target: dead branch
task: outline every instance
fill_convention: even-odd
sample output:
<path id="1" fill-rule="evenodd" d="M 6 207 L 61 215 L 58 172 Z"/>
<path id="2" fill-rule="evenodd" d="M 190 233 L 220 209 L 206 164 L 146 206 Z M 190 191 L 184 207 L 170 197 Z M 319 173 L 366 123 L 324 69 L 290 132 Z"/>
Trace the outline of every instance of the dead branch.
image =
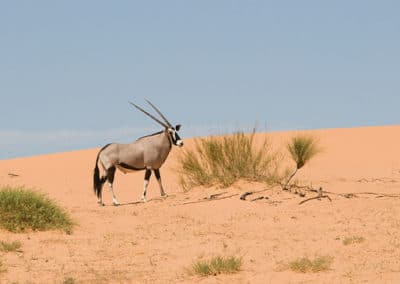
<path id="1" fill-rule="evenodd" d="M 219 196 L 227 193 L 228 192 L 224 192 L 220 193 L 212 194 L 210 196 L 202 198 L 205 199 L 210 199 L 208 200 L 213 199 L 214 199 Z"/>
<path id="2" fill-rule="evenodd" d="M 227 196 L 218 198 L 208 199 L 210 198 L 205 198 L 195 201 L 186 202 L 181 204 L 182 205 L 195 204 L 205 202 L 221 200 L 226 199 L 239 195 L 240 194 L 234 194 Z"/>
<path id="3" fill-rule="evenodd" d="M 317 196 L 306 199 L 300 202 L 299 205 L 303 204 L 309 201 L 314 200 L 316 199 L 321 200 L 321 198 L 327 198 L 331 203 L 332 201 L 332 200 L 328 195 L 324 195 L 323 192 L 324 192 L 321 186 L 317 191 Z"/>
<path id="4" fill-rule="evenodd" d="M 240 197 L 240 199 L 245 201 L 247 196 L 250 195 L 251 195 L 255 192 L 247 192 L 243 193 Z"/>
<path id="5" fill-rule="evenodd" d="M 249 201 L 253 202 L 259 200 L 266 199 L 270 199 L 267 197 L 262 196 L 260 197 L 255 198 Z"/>
<path id="6" fill-rule="evenodd" d="M 364 178 L 357 180 L 357 182 L 362 183 L 372 183 L 376 182 L 387 183 L 396 183 L 397 181 L 398 180 L 387 178 L 374 178 L 366 179 L 368 178 Z"/>
<path id="7" fill-rule="evenodd" d="M 246 197 L 249 195 L 255 194 L 267 191 L 268 190 L 270 190 L 270 188 L 266 188 L 261 190 L 255 191 L 251 191 L 243 193 L 240 197 L 241 200 L 246 200 Z"/>
<path id="8" fill-rule="evenodd" d="M 300 202 L 299 205 L 301 205 L 309 201 L 314 200 L 316 199 L 321 200 L 321 198 L 328 198 L 330 202 L 332 202 L 331 198 L 327 195 L 322 195 L 324 196 L 318 196 L 310 198 L 307 199 Z"/>

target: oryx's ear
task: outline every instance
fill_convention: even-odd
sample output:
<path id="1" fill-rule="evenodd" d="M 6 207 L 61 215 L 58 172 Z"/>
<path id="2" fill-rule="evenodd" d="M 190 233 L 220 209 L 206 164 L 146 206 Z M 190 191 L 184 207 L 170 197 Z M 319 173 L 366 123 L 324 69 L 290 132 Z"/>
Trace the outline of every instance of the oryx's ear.
<path id="1" fill-rule="evenodd" d="M 179 124 L 175 126 L 175 130 L 178 131 L 180 130 L 181 126 L 180 124 Z"/>

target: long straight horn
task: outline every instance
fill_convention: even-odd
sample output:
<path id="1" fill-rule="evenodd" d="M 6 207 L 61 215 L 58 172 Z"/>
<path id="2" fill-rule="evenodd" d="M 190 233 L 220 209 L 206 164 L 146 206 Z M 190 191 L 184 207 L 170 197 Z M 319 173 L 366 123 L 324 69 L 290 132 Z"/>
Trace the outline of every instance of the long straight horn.
<path id="1" fill-rule="evenodd" d="M 173 127 L 172 126 L 171 124 L 161 112 L 158 108 L 153 105 L 150 101 L 146 99 L 146 101 L 149 105 L 150 104 L 151 107 L 162 117 L 166 124 L 168 124 L 169 127 Z"/>
<path id="2" fill-rule="evenodd" d="M 131 102 L 128 102 L 139 110 L 141 111 L 157 122 L 161 125 L 165 127 L 166 128 L 170 127 L 170 126 L 165 124 L 165 123 L 162 122 L 158 119 L 143 109 L 135 104 Z"/>

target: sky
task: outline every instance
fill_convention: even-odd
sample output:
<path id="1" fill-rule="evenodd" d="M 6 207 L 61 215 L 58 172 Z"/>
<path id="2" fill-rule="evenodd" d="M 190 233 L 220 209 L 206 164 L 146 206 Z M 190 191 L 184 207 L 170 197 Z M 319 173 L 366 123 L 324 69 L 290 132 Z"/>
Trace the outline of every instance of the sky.
<path id="1" fill-rule="evenodd" d="M 294 130 L 400 124 L 400 1 L 347 1 L 284 1 L 227 1 L 221 0 L 183 1 L 102 1 L 97 0 L 41 1 L 0 1 L 0 159 L 4 159 L 98 147 L 110 142 L 128 143 L 141 136 L 161 130 L 159 125 L 132 107 L 128 102 L 132 101 L 149 110 L 144 99 L 149 99 L 175 124 L 182 124 L 181 138 L 227 133 L 238 130 L 251 130 L 255 125 L 259 131 Z"/>

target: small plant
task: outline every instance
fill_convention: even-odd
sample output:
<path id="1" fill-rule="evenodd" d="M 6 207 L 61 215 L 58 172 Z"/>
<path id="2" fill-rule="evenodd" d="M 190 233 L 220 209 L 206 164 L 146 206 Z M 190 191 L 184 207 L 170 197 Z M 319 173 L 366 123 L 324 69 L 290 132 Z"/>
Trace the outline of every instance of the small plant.
<path id="1" fill-rule="evenodd" d="M 5 187 L 5 188 L 0 189 L 0 227 L 1 227 L 12 232 L 24 232 L 27 230 L 40 231 L 56 229 L 64 230 L 68 235 L 72 230 L 73 223 L 68 214 L 53 201 L 44 195 L 29 189 Z"/>
<path id="2" fill-rule="evenodd" d="M 329 270 L 333 262 L 333 257 L 329 256 L 319 256 L 312 260 L 306 257 L 300 258 L 295 260 L 288 263 L 288 268 L 293 271 L 298 272 L 304 273 L 311 272 L 315 273 Z"/>
<path id="3" fill-rule="evenodd" d="M 65 278 L 64 279 L 63 284 L 75 284 L 77 283 L 75 279 L 72 277 L 67 277 Z"/>
<path id="4" fill-rule="evenodd" d="M 185 190 L 195 186 L 207 186 L 218 185 L 222 187 L 228 187 L 238 180 L 243 179 L 253 181 L 271 181 L 276 171 L 274 162 L 277 157 L 271 151 L 266 138 L 259 148 L 256 148 L 254 139 L 255 133 L 255 129 L 251 134 L 247 135 L 241 132 L 231 135 L 223 137 L 212 137 L 197 140 L 195 149 L 184 152 L 180 159 L 181 184 Z"/>
<path id="5" fill-rule="evenodd" d="M 320 148 L 318 147 L 318 143 L 317 139 L 312 136 L 303 135 L 299 135 L 292 138 L 290 142 L 286 145 L 291 157 L 296 164 L 296 168 L 294 171 L 289 177 L 283 187 L 284 190 L 289 190 L 288 186 L 290 182 L 297 173 L 299 169 L 300 169 L 313 157 L 320 152 Z"/>
<path id="6" fill-rule="evenodd" d="M 10 252 L 19 251 L 22 245 L 21 242 L 17 241 L 9 242 L 0 241 L 0 251 L 5 252 Z"/>
<path id="7" fill-rule="evenodd" d="M 224 273 L 225 274 L 235 273 L 239 271 L 241 267 L 242 263 L 242 258 L 238 258 L 233 256 L 231 257 L 224 257 L 218 256 L 212 258 L 208 260 L 200 260 L 196 262 L 192 265 L 192 272 L 198 275 L 203 276 L 216 275 Z"/>
<path id="8" fill-rule="evenodd" d="M 2 261 L 0 259 L 0 273 L 6 272 L 7 270 Z"/>
<path id="9" fill-rule="evenodd" d="M 354 244 L 361 243 L 365 241 L 364 237 L 357 236 L 353 236 L 351 237 L 347 237 L 342 241 L 343 245 L 347 246 L 348 245 Z"/>

